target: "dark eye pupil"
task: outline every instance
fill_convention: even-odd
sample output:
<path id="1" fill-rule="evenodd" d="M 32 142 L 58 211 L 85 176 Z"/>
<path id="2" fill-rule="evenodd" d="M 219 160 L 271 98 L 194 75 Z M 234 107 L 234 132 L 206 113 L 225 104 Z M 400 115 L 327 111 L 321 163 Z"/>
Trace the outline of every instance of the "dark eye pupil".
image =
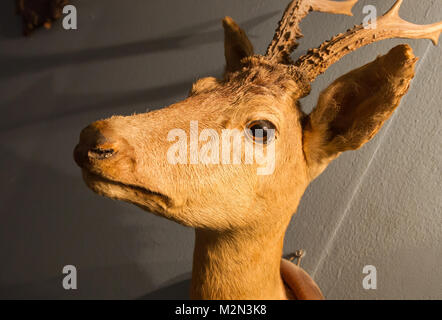
<path id="1" fill-rule="evenodd" d="M 267 137 L 267 127 L 265 127 L 258 125 L 254 125 L 254 126 L 250 128 L 252 132 L 253 136 L 255 136 L 257 138 L 263 138 Z"/>
<path id="2" fill-rule="evenodd" d="M 254 141 L 262 143 L 266 143 L 273 137 L 274 133 L 275 127 L 270 121 L 264 120 L 260 120 L 258 121 L 254 121 L 248 125 L 248 129 L 250 132 L 251 137 L 253 137 Z"/>

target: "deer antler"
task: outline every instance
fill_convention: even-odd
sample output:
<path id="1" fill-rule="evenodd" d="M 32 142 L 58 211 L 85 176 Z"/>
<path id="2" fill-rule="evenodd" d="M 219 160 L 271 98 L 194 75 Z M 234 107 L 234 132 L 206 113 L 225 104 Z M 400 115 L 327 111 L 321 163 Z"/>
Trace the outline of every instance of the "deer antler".
<path id="1" fill-rule="evenodd" d="M 339 2 L 327 0 L 293 0 L 287 7 L 276 31 L 273 39 L 267 50 L 266 55 L 269 59 L 278 62 L 287 64 L 291 62 L 290 57 L 290 53 L 298 46 L 297 39 L 302 38 L 303 36 L 299 27 L 301 21 L 310 11 L 318 11 L 337 14 L 353 15 L 352 14 L 351 10 L 358 0 L 348 0 Z"/>
<path id="2" fill-rule="evenodd" d="M 394 38 L 431 39 L 436 46 L 442 30 L 442 21 L 437 23 L 426 25 L 417 25 L 404 20 L 399 15 L 399 10 L 403 0 L 398 0 L 389 11 L 381 17 L 377 19 L 377 24 L 376 28 L 366 28 L 362 25 L 356 26 L 345 33 L 337 35 L 329 41 L 325 42 L 315 49 L 311 50 L 305 55 L 301 57 L 296 61 L 295 65 L 304 71 L 307 80 L 312 81 L 334 63 L 341 59 L 345 55 L 362 47 L 377 41 Z"/>

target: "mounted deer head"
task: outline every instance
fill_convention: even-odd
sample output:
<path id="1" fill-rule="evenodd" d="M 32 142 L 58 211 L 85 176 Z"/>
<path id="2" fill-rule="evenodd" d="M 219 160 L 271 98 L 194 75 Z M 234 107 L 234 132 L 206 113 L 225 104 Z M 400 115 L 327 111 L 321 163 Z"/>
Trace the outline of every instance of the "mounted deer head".
<path id="1" fill-rule="evenodd" d="M 191 296 L 195 298 L 218 299 L 251 299 L 320 298 L 321 294 L 303 270 L 290 268 L 281 258 L 285 231 L 306 187 L 343 151 L 358 149 L 373 137 L 391 115 L 408 89 L 417 59 L 408 45 L 400 45 L 370 63 L 339 78 L 323 91 L 314 110 L 308 115 L 301 110 L 298 100 L 309 94 L 311 83 L 330 66 L 345 55 L 365 45 L 388 38 L 429 38 L 436 44 L 442 29 L 442 22 L 423 26 L 412 24 L 399 18 L 400 0 L 382 17 L 377 20 L 377 29 L 366 29 L 361 25 L 335 37 L 293 62 L 289 56 L 302 36 L 299 27 L 301 21 L 311 10 L 351 15 L 351 9 L 357 1 L 295 0 L 289 4 L 266 54 L 262 56 L 254 54 L 252 45 L 245 34 L 230 17 L 224 18 L 226 67 L 224 79 L 204 78 L 195 82 L 187 99 L 160 110 L 129 116 L 116 116 L 93 123 L 83 130 L 74 153 L 76 162 L 82 169 L 84 180 L 93 191 L 108 197 L 129 202 L 156 214 L 196 229 Z M 235 163 L 233 151 L 222 154 L 232 161 L 216 161 L 224 151 L 220 139 L 227 128 L 240 133 L 241 151 Z M 274 161 L 271 174 L 259 174 L 257 170 L 264 164 L 257 161 L 247 161 L 247 151 L 259 146 L 266 155 L 274 149 L 274 158 L 265 161 Z M 197 135 L 202 128 L 199 139 L 192 141 L 192 135 Z M 170 154 L 179 155 L 170 162 Z M 205 154 L 210 161 L 201 161 Z M 285 287 L 280 271 L 289 288 Z"/>

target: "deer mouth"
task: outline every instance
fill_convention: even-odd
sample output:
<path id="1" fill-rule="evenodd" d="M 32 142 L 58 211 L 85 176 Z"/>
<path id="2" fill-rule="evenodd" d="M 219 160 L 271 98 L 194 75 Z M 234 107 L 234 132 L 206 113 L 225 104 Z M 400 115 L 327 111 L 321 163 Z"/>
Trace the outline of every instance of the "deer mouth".
<path id="1" fill-rule="evenodd" d="M 114 199 L 129 202 L 153 213 L 164 215 L 167 210 L 173 206 L 173 202 L 170 197 L 158 192 L 147 189 L 147 188 L 110 179 L 101 175 L 95 173 L 83 168 L 82 171 L 84 180 L 86 184 L 90 189 L 99 194 Z"/>

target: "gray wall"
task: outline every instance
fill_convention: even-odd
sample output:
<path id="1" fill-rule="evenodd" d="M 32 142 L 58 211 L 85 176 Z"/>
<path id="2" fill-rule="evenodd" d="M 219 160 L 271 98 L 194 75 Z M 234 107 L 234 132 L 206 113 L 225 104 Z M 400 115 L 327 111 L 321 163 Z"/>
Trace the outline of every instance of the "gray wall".
<path id="1" fill-rule="evenodd" d="M 64 31 L 58 23 L 52 31 L 40 31 L 27 39 L 21 37 L 19 19 L 13 15 L 13 0 L 0 3 L 0 145 L 1 151 L 0 298 L 141 298 L 182 297 L 187 289 L 193 249 L 193 231 L 142 211 L 134 206 L 99 197 L 86 188 L 72 159 L 72 151 L 81 129 L 90 122 L 115 114 L 128 114 L 161 107 L 184 98 L 193 80 L 206 75 L 220 76 L 223 68 L 223 40 L 220 18 L 230 14 L 247 30 L 258 52 L 262 53 L 271 39 L 277 22 L 289 0 L 213 0 L 119 1 L 115 0 L 73 1 L 79 12 L 79 31 Z M 285 253 L 304 247 L 309 252 L 302 265 L 312 274 L 328 298 L 380 299 L 423 298 L 442 298 L 441 141 L 441 92 L 442 46 L 434 47 L 430 41 L 389 40 L 366 47 L 340 61 L 315 82 L 313 93 L 303 101 L 304 110 L 310 111 L 316 101 L 319 91 L 341 74 L 370 61 L 399 43 L 410 43 L 420 58 L 416 78 L 398 110 L 373 141 L 359 151 L 342 155 L 309 187 L 287 232 Z M 305 37 L 295 56 L 363 20 L 363 5 L 375 4 L 381 15 L 394 1 L 360 0 L 354 9 L 355 17 L 337 16 L 313 13 L 301 24 Z M 442 19 L 442 2 L 438 0 L 408 1 L 404 3 L 401 15 L 417 23 L 429 23 Z M 78 291 L 66 291 L 61 288 L 62 266 L 72 264 L 78 267 Z M 378 289 L 369 291 L 362 289 L 362 267 L 369 264 L 376 265 L 378 273 Z"/>

